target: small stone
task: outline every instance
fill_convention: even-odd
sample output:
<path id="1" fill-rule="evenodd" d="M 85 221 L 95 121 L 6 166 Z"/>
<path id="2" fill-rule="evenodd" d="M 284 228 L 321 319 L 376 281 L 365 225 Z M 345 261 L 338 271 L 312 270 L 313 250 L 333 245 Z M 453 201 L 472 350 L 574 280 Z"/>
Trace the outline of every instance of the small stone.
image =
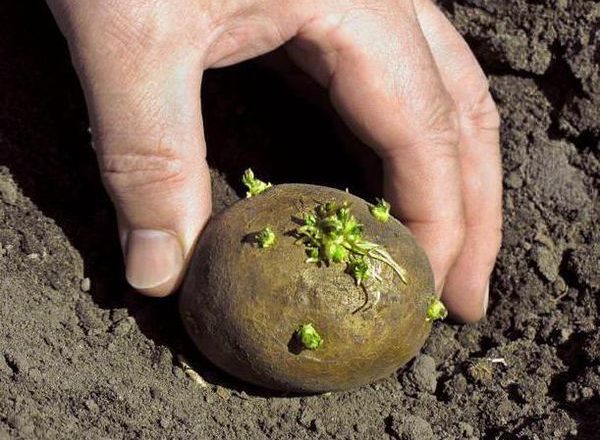
<path id="1" fill-rule="evenodd" d="M 172 371 L 175 377 L 179 379 L 183 379 L 185 376 L 185 374 L 182 368 L 178 366 L 173 366 Z"/>
<path id="2" fill-rule="evenodd" d="M 80 287 L 81 291 L 86 292 L 90 291 L 91 287 L 91 282 L 90 278 L 86 277 L 87 278 L 83 278 L 80 283 Z"/>
<path id="3" fill-rule="evenodd" d="M 163 346 L 158 346 L 156 352 L 155 356 L 156 362 L 155 364 L 156 368 L 167 369 L 173 364 L 173 356 L 171 352 L 167 347 Z"/>
<path id="4" fill-rule="evenodd" d="M 554 290 L 560 294 L 564 293 L 568 287 L 565 281 L 560 277 L 559 276 L 553 284 L 553 288 L 556 289 Z"/>
<path id="5" fill-rule="evenodd" d="M 94 400 L 90 398 L 91 399 L 87 399 L 84 404 L 85 404 L 86 408 L 91 412 L 96 412 L 100 409 L 99 408 L 97 404 Z"/>
<path id="6" fill-rule="evenodd" d="M 18 197 L 18 191 L 16 186 L 13 181 L 5 176 L 0 176 L 0 196 L 5 203 L 9 205 L 16 205 Z"/>
<path id="7" fill-rule="evenodd" d="M 113 309 L 111 312 L 111 320 L 115 323 L 127 318 L 129 315 L 128 310 L 123 308 L 116 308 L 118 309 Z"/>
<path id="8" fill-rule="evenodd" d="M 117 336 L 124 336 L 128 334 L 132 329 L 134 324 L 134 318 L 132 317 L 127 317 L 127 318 L 117 323 L 113 329 L 113 333 Z"/>
<path id="9" fill-rule="evenodd" d="M 365 427 L 360 423 L 355 423 L 353 426 L 354 431 L 359 434 L 361 434 L 365 432 Z"/>
<path id="10" fill-rule="evenodd" d="M 299 424 L 307 429 L 314 429 L 315 414 L 311 408 L 307 407 L 302 410 L 299 416 L 298 421 Z"/>
<path id="11" fill-rule="evenodd" d="M 459 422 L 458 424 L 458 428 L 462 436 L 465 437 L 469 438 L 474 436 L 474 428 L 470 425 L 467 423 L 463 422 Z"/>
<path id="12" fill-rule="evenodd" d="M 224 400 L 229 400 L 229 399 L 231 396 L 231 392 L 227 389 L 223 387 L 219 386 L 217 386 L 216 393 L 218 396 Z"/>
<path id="13" fill-rule="evenodd" d="M 559 343 L 563 343 L 567 342 L 573 333 L 573 328 L 569 327 L 565 327 L 560 329 L 559 336 Z"/>
<path id="14" fill-rule="evenodd" d="M 169 417 L 165 416 L 164 416 L 160 418 L 159 423 L 160 427 L 164 429 L 167 429 L 171 424 L 171 420 Z"/>
<path id="15" fill-rule="evenodd" d="M 504 202 L 504 207 L 507 212 L 512 212 L 514 209 L 514 202 L 513 198 L 508 195 L 507 195 Z"/>
<path id="16" fill-rule="evenodd" d="M 540 273 L 547 281 L 554 282 L 559 278 L 559 268 L 560 262 L 555 253 L 545 246 L 536 246 L 532 251 L 532 256 Z"/>
<path id="17" fill-rule="evenodd" d="M 161 389 L 155 386 L 152 386 L 149 391 L 152 398 L 153 399 L 159 400 L 163 399 L 164 395 L 164 394 Z"/>
<path id="18" fill-rule="evenodd" d="M 581 395 L 583 399 L 588 400 L 586 399 L 591 399 L 594 395 L 594 389 L 586 386 L 581 388 Z"/>
<path id="19" fill-rule="evenodd" d="M 93 330 L 104 331 L 106 326 L 103 321 L 101 315 L 101 311 L 88 303 L 83 301 L 79 301 L 75 307 L 80 326 L 89 334 Z"/>
<path id="20" fill-rule="evenodd" d="M 245 400 L 249 400 L 250 398 L 250 396 L 244 391 L 240 391 L 237 395 L 239 398 Z"/>
<path id="21" fill-rule="evenodd" d="M 523 180 L 521 176 L 516 172 L 511 172 L 505 179 L 505 183 L 508 188 L 514 189 L 518 189 L 522 187 L 523 185 Z"/>
<path id="22" fill-rule="evenodd" d="M 326 432 L 326 430 L 324 426 L 322 421 L 318 418 L 316 418 L 311 422 L 311 427 L 314 432 L 318 434 L 322 434 Z"/>
<path id="23" fill-rule="evenodd" d="M 26 254 L 28 258 L 32 259 L 39 258 L 39 254 L 44 254 L 45 250 L 43 245 L 39 238 L 33 233 L 24 233 L 22 236 L 22 241 L 21 245 L 22 251 Z M 31 258 L 30 255 L 35 256 Z"/>
<path id="24" fill-rule="evenodd" d="M 32 380 L 36 382 L 41 380 L 42 379 L 42 375 L 41 371 L 37 368 L 31 368 L 28 372 L 28 377 Z"/>

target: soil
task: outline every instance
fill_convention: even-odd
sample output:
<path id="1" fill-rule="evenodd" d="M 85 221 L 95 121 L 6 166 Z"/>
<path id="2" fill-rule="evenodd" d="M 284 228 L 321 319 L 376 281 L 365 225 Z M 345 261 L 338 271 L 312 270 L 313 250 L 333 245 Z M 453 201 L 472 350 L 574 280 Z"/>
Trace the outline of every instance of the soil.
<path id="1" fill-rule="evenodd" d="M 179 321 L 176 298 L 153 300 L 138 295 L 125 285 L 112 208 L 102 188 L 91 148 L 84 102 L 65 44 L 42 2 L 3 2 L 0 6 L 0 388 L 0 438 L 91 439 L 148 438 L 433 439 L 595 439 L 600 431 L 600 337 L 598 332 L 600 297 L 600 202 L 600 3 L 581 0 L 444 1 L 443 8 L 477 53 L 488 75 L 503 118 L 502 135 L 505 193 L 504 243 L 492 281 L 491 302 L 487 319 L 477 325 L 439 324 L 418 358 L 391 378 L 353 391 L 315 396 L 283 395 L 244 385 L 214 368 L 194 350 Z M 379 193 L 369 164 L 378 165 L 345 130 L 331 111 L 321 105 L 325 95 L 315 87 L 310 94 L 296 87 L 303 78 L 290 67 L 283 76 L 272 71 L 273 57 L 207 74 L 203 95 L 216 211 L 240 197 L 239 175 L 248 165 L 273 182 L 322 183 L 370 197 Z M 309 165 L 317 154 L 321 162 Z"/>

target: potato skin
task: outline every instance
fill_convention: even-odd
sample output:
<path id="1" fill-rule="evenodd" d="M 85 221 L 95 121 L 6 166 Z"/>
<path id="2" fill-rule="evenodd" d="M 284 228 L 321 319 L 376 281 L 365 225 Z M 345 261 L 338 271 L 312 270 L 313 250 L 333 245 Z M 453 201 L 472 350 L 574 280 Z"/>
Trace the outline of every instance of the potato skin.
<path id="1" fill-rule="evenodd" d="M 366 201 L 345 192 L 330 188 L 303 184 L 284 184 L 276 186 L 257 196 L 239 201 L 209 222 L 199 241 L 183 286 L 180 301 L 180 310 L 185 328 L 201 352 L 218 367 L 243 380 L 272 389 L 308 393 L 350 389 L 389 376 L 413 357 L 422 346 L 432 327 L 425 319 L 429 299 L 434 293 L 433 276 L 427 257 L 406 228 L 393 217 L 384 225 L 373 218 Z M 289 234 L 296 229 L 303 214 L 314 210 L 317 203 L 350 201 L 352 212 L 363 225 L 365 239 L 381 244 L 408 273 L 407 286 L 386 266 L 382 272 L 384 280 L 377 288 L 381 293 L 379 302 L 373 308 L 358 310 L 365 304 L 365 292 L 345 270 L 345 264 L 318 265 L 306 263 L 305 249 Z M 294 332 L 299 326 L 311 322 L 323 338 L 323 345 L 317 350 L 296 350 Z M 248 242 L 248 236 L 270 226 L 277 236 L 277 244 L 264 250 Z"/>

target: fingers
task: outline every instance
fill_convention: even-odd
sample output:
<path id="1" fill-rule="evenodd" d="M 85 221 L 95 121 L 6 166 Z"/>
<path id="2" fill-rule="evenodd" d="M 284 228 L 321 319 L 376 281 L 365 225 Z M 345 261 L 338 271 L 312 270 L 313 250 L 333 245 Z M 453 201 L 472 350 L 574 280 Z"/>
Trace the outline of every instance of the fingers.
<path id="1" fill-rule="evenodd" d="M 382 7 L 354 8 L 337 14 L 323 13 L 302 29 L 290 48 L 290 55 L 322 84 L 329 87 L 333 103 L 358 136 L 374 148 L 383 160 L 385 175 L 385 195 L 393 205 L 396 214 L 408 225 L 428 254 L 433 267 L 438 293 L 442 289 L 446 276 L 463 246 L 464 224 L 458 144 L 458 126 L 453 102 L 445 88 L 410 2 L 376 2 Z"/>
<path id="2" fill-rule="evenodd" d="M 499 142 L 499 116 L 489 91 L 486 78 L 466 43 L 437 7 L 428 0 L 420 2 L 418 16 L 446 88 L 455 101 L 460 121 L 460 134 L 459 149 L 462 177 L 462 190 L 464 203 L 466 232 L 464 245 L 459 256 L 447 276 L 443 294 L 444 302 L 455 317 L 464 321 L 476 321 L 486 313 L 489 291 L 489 278 L 500 246 L 502 217 L 501 208 L 502 187 Z"/>
<path id="3" fill-rule="evenodd" d="M 201 120 L 200 101 L 201 59 L 192 51 L 171 47 L 122 33 L 98 32 L 95 39 L 80 37 L 73 53 L 85 93 L 99 165 L 105 185 L 116 207 L 128 282 L 143 293 L 159 297 L 170 293 L 178 286 L 195 240 L 210 213 L 210 185 Z"/>

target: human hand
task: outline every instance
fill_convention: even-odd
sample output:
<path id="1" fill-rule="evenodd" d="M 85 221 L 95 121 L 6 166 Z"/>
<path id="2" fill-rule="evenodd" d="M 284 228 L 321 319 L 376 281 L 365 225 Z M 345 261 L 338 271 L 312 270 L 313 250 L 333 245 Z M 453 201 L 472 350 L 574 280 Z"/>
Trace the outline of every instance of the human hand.
<path id="1" fill-rule="evenodd" d="M 196 239 L 210 215 L 210 186 L 199 96 L 203 70 L 229 65 L 263 54 L 285 44 L 291 58 L 312 77 L 329 90 L 332 103 L 353 131 L 377 152 L 383 162 L 385 195 L 399 218 L 411 229 L 430 257 L 438 289 L 453 316 L 466 322 L 480 319 L 486 311 L 489 278 L 501 241 L 501 175 L 499 145 L 499 118 L 484 75 L 465 42 L 430 0 L 235 0 L 215 2 L 207 0 L 89 0 L 83 3 L 70 0 L 47 0 L 65 36 L 86 97 L 97 156 L 104 183 L 115 205 L 129 284 L 146 294 L 160 297 L 170 293 L 179 285 Z"/>

